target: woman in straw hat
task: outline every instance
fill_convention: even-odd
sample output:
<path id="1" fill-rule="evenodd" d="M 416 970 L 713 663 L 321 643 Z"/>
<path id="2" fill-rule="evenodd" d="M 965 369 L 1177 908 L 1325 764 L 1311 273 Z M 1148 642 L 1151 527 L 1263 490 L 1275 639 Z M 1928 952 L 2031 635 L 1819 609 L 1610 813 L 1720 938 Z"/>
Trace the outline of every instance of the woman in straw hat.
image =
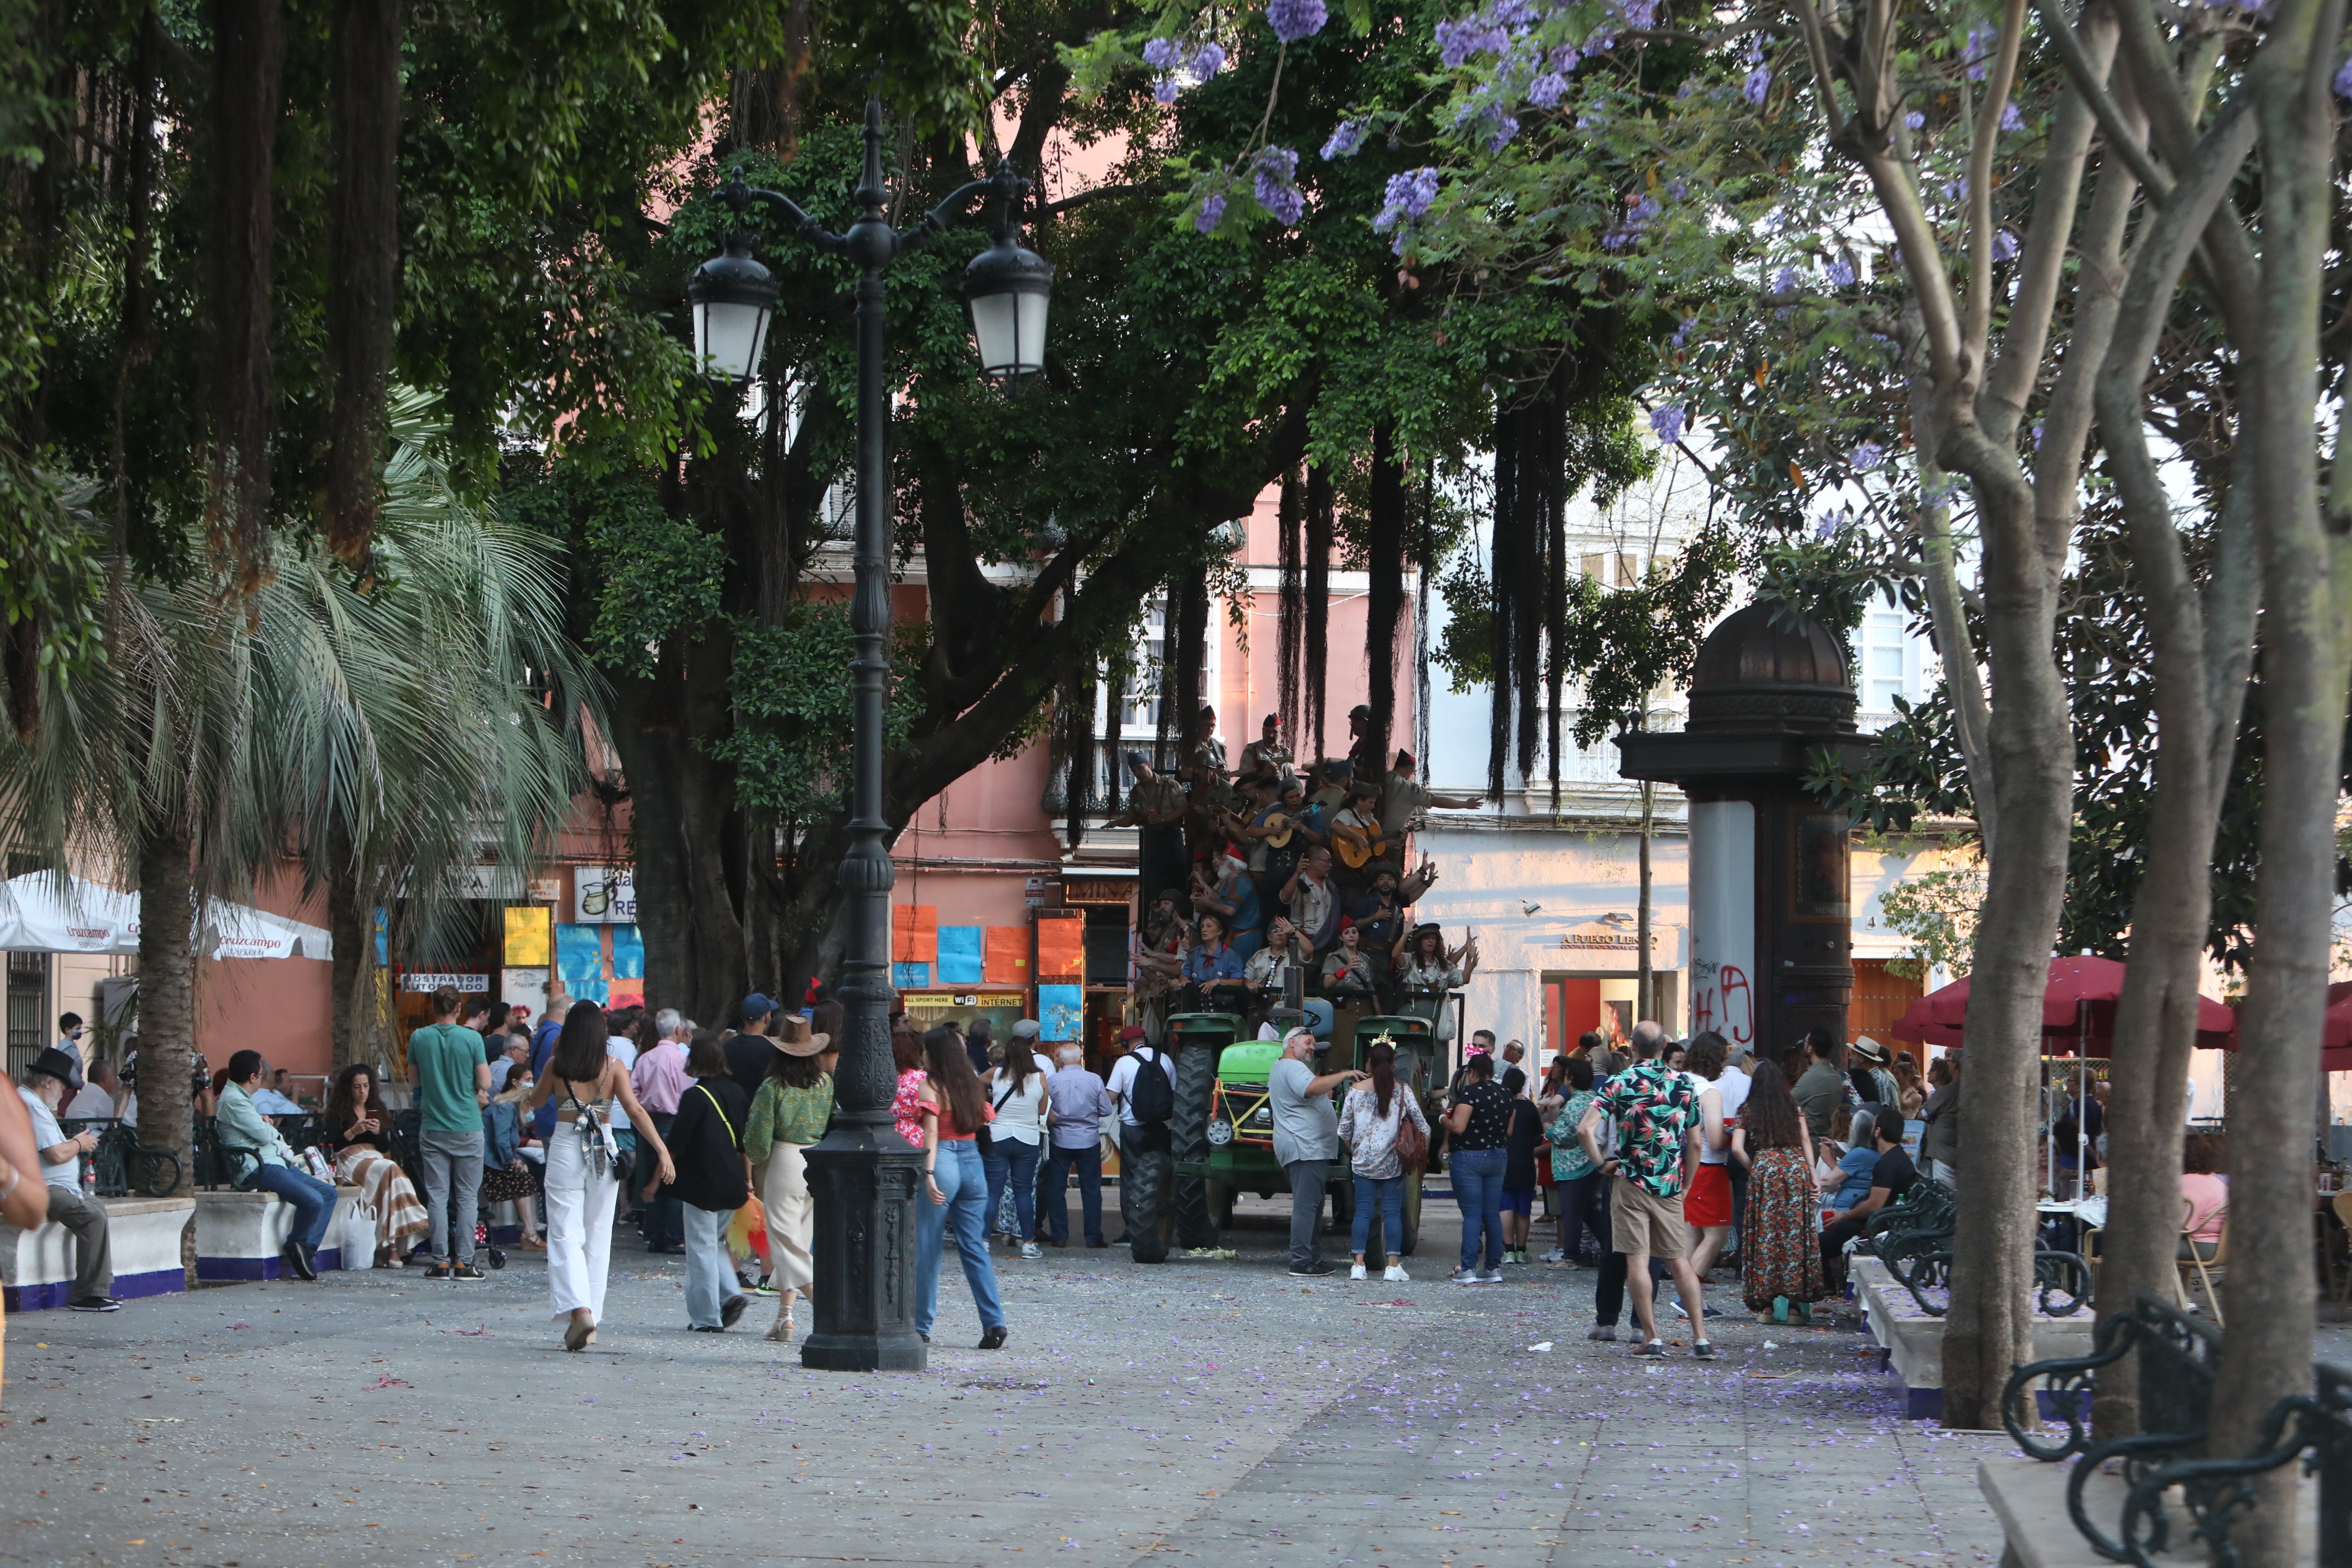
<path id="1" fill-rule="evenodd" d="M 794 1015 L 783 1017 L 767 1075 L 751 1104 L 742 1149 L 753 1170 L 765 1216 L 773 1284 L 778 1293 L 778 1312 L 767 1338 L 789 1342 L 796 1332 L 794 1304 L 812 1287 L 813 1205 L 807 1182 L 803 1150 L 824 1136 L 834 1105 L 834 1083 L 820 1059 L 831 1050 L 831 1036 L 813 1031 L 809 1019 Z"/>

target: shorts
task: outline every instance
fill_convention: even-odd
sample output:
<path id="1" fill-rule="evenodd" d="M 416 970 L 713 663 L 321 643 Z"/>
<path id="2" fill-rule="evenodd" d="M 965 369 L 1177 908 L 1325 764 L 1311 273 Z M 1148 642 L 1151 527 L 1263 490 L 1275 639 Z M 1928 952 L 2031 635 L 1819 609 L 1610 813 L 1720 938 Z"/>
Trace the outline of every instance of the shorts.
<path id="1" fill-rule="evenodd" d="M 1498 1212 L 1533 1215 L 1535 1186 L 1525 1187 L 1504 1187 Z"/>
<path id="2" fill-rule="evenodd" d="M 1622 1174 L 1615 1178 L 1610 1205 L 1612 1248 L 1618 1253 L 1671 1258 L 1687 1256 L 1691 1237 L 1685 1218 L 1683 1196 L 1660 1197 Z"/>
<path id="3" fill-rule="evenodd" d="M 1729 1226 L 1732 1223 L 1731 1186 L 1727 1165 L 1702 1163 L 1698 1168 L 1685 1198 L 1684 1214 L 1687 1225 L 1692 1227 Z"/>

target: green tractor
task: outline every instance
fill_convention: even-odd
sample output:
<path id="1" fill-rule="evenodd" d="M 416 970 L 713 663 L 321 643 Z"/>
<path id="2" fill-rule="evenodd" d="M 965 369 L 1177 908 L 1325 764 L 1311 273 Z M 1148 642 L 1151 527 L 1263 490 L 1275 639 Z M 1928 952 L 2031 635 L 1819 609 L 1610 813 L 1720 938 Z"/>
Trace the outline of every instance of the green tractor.
<path id="1" fill-rule="evenodd" d="M 1189 1184 L 1199 1184 L 1205 1241 L 1186 1240 L 1185 1246 L 1214 1246 L 1215 1232 L 1231 1224 L 1234 1198 L 1244 1191 L 1267 1198 L 1290 1190 L 1287 1174 L 1275 1160 L 1269 1075 L 1282 1050 L 1278 1042 L 1240 1038 L 1241 1020 L 1227 1015 L 1181 1015 L 1171 1020 L 1171 1039 L 1178 1044 L 1177 1113 L 1173 1122 L 1179 1231 L 1190 1211 Z M 1354 1019 L 1346 1062 L 1362 1068 L 1374 1044 L 1384 1039 L 1396 1047 L 1399 1087 L 1420 1097 L 1426 1113 L 1431 1102 L 1431 1076 L 1440 1068 L 1428 1019 L 1377 1016 Z M 1402 1235 L 1391 1247 L 1380 1237 L 1381 1216 L 1373 1217 L 1373 1246 L 1407 1256 L 1418 1242 L 1422 1175 L 1413 1172 L 1406 1182 Z M 1354 1189 L 1342 1156 L 1329 1188 L 1333 1230 L 1344 1230 L 1352 1223 Z"/>
<path id="2" fill-rule="evenodd" d="M 1121 1158 L 1120 1205 L 1133 1261 L 1149 1265 L 1164 1261 L 1171 1245 L 1201 1249 L 1217 1246 L 1219 1223 L 1212 1217 L 1206 1168 L 1208 1113 L 1221 1054 L 1244 1037 L 1246 1022 L 1236 1014 L 1181 1014 L 1170 1018 L 1166 1047 L 1173 1060 L 1175 1109 L 1170 1122 L 1171 1150 Z"/>

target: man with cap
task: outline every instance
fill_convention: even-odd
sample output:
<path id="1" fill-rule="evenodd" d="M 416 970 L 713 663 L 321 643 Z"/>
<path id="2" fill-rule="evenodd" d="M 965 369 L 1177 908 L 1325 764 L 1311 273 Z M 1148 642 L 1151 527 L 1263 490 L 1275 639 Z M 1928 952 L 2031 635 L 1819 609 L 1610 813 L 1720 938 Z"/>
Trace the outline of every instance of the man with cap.
<path id="1" fill-rule="evenodd" d="M 769 1037 L 777 1005 L 763 994 L 753 992 L 745 997 L 740 1011 L 740 1028 L 722 1044 L 730 1079 L 745 1090 L 747 1098 L 757 1094 L 760 1084 L 767 1079 L 774 1050 Z"/>
<path id="2" fill-rule="evenodd" d="M 1311 1030 L 1299 1026 L 1284 1036 L 1282 1055 L 1269 1072 L 1269 1097 L 1274 1121 L 1274 1154 L 1289 1180 L 1292 1200 L 1288 1273 L 1293 1277 L 1319 1278 L 1336 1271 L 1320 1256 L 1319 1225 L 1332 1163 L 1338 1156 L 1338 1121 L 1331 1092 L 1369 1078 L 1369 1074 L 1353 1068 L 1318 1076 L 1310 1065 L 1318 1042 Z"/>
<path id="3" fill-rule="evenodd" d="M 1005 1047 L 1007 1052 L 1024 1048 L 1030 1052 L 1037 1071 L 1050 1075 L 1055 1069 L 1054 1061 L 1037 1049 L 1041 1036 L 1039 1020 L 1024 1017 L 1015 1021 L 1012 1026 L 1010 1042 Z"/>
<path id="4" fill-rule="evenodd" d="M 1295 770 L 1293 754 L 1281 737 L 1281 722 L 1278 714 L 1266 714 L 1263 721 L 1261 738 L 1244 746 L 1240 755 L 1239 769 L 1243 774 L 1270 774 L 1284 780 L 1294 775 Z"/>
<path id="5" fill-rule="evenodd" d="M 58 1122 L 57 1110 L 66 1100 L 78 1065 L 68 1053 L 51 1047 L 41 1052 L 26 1071 L 18 1090 L 33 1123 L 34 1141 L 48 1188 L 48 1218 L 63 1226 L 76 1239 L 78 1273 L 68 1305 L 77 1311 L 105 1312 L 119 1310 L 121 1304 L 110 1295 L 113 1280 L 106 1210 L 82 1194 L 81 1162 L 98 1147 L 98 1134 L 87 1130 L 68 1139 Z"/>
<path id="6" fill-rule="evenodd" d="M 1867 1037 L 1860 1037 L 1848 1045 L 1848 1056 L 1867 1071 L 1877 1090 L 1872 1098 L 1875 1104 L 1901 1109 L 1901 1089 L 1889 1066 L 1889 1053 L 1884 1046 Z"/>

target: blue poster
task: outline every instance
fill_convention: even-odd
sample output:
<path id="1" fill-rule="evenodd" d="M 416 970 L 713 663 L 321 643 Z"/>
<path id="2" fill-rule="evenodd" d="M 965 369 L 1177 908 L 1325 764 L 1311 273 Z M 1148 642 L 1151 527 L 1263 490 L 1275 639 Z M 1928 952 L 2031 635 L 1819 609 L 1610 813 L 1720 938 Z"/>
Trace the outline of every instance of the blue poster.
<path id="1" fill-rule="evenodd" d="M 928 989 L 931 983 L 931 965 L 925 962 L 898 962 L 892 964 L 892 985 L 898 990 L 916 990 Z"/>
<path id="2" fill-rule="evenodd" d="M 1037 987 L 1042 1037 L 1048 1042 L 1078 1041 L 1082 1038 L 1083 992 L 1080 985 L 1042 984 Z"/>
<path id="3" fill-rule="evenodd" d="M 941 926 L 938 932 L 938 959 L 935 968 L 936 983 L 941 985 L 981 985 L 984 976 L 982 951 L 983 928 L 979 926 Z"/>
<path id="4" fill-rule="evenodd" d="M 554 927 L 557 974 L 574 999 L 593 999 L 571 983 L 601 980 L 604 974 L 599 933 L 604 928 L 594 924 L 560 923 Z"/>
<path id="5" fill-rule="evenodd" d="M 614 980 L 641 979 L 645 976 L 645 958 L 643 940 L 638 926 L 632 924 L 614 924 L 608 928 L 612 933 L 612 973 Z"/>
<path id="6" fill-rule="evenodd" d="M 601 979 L 566 982 L 566 988 L 573 1002 L 587 1001 L 604 1005 L 609 1003 L 611 987 L 608 982 Z"/>

